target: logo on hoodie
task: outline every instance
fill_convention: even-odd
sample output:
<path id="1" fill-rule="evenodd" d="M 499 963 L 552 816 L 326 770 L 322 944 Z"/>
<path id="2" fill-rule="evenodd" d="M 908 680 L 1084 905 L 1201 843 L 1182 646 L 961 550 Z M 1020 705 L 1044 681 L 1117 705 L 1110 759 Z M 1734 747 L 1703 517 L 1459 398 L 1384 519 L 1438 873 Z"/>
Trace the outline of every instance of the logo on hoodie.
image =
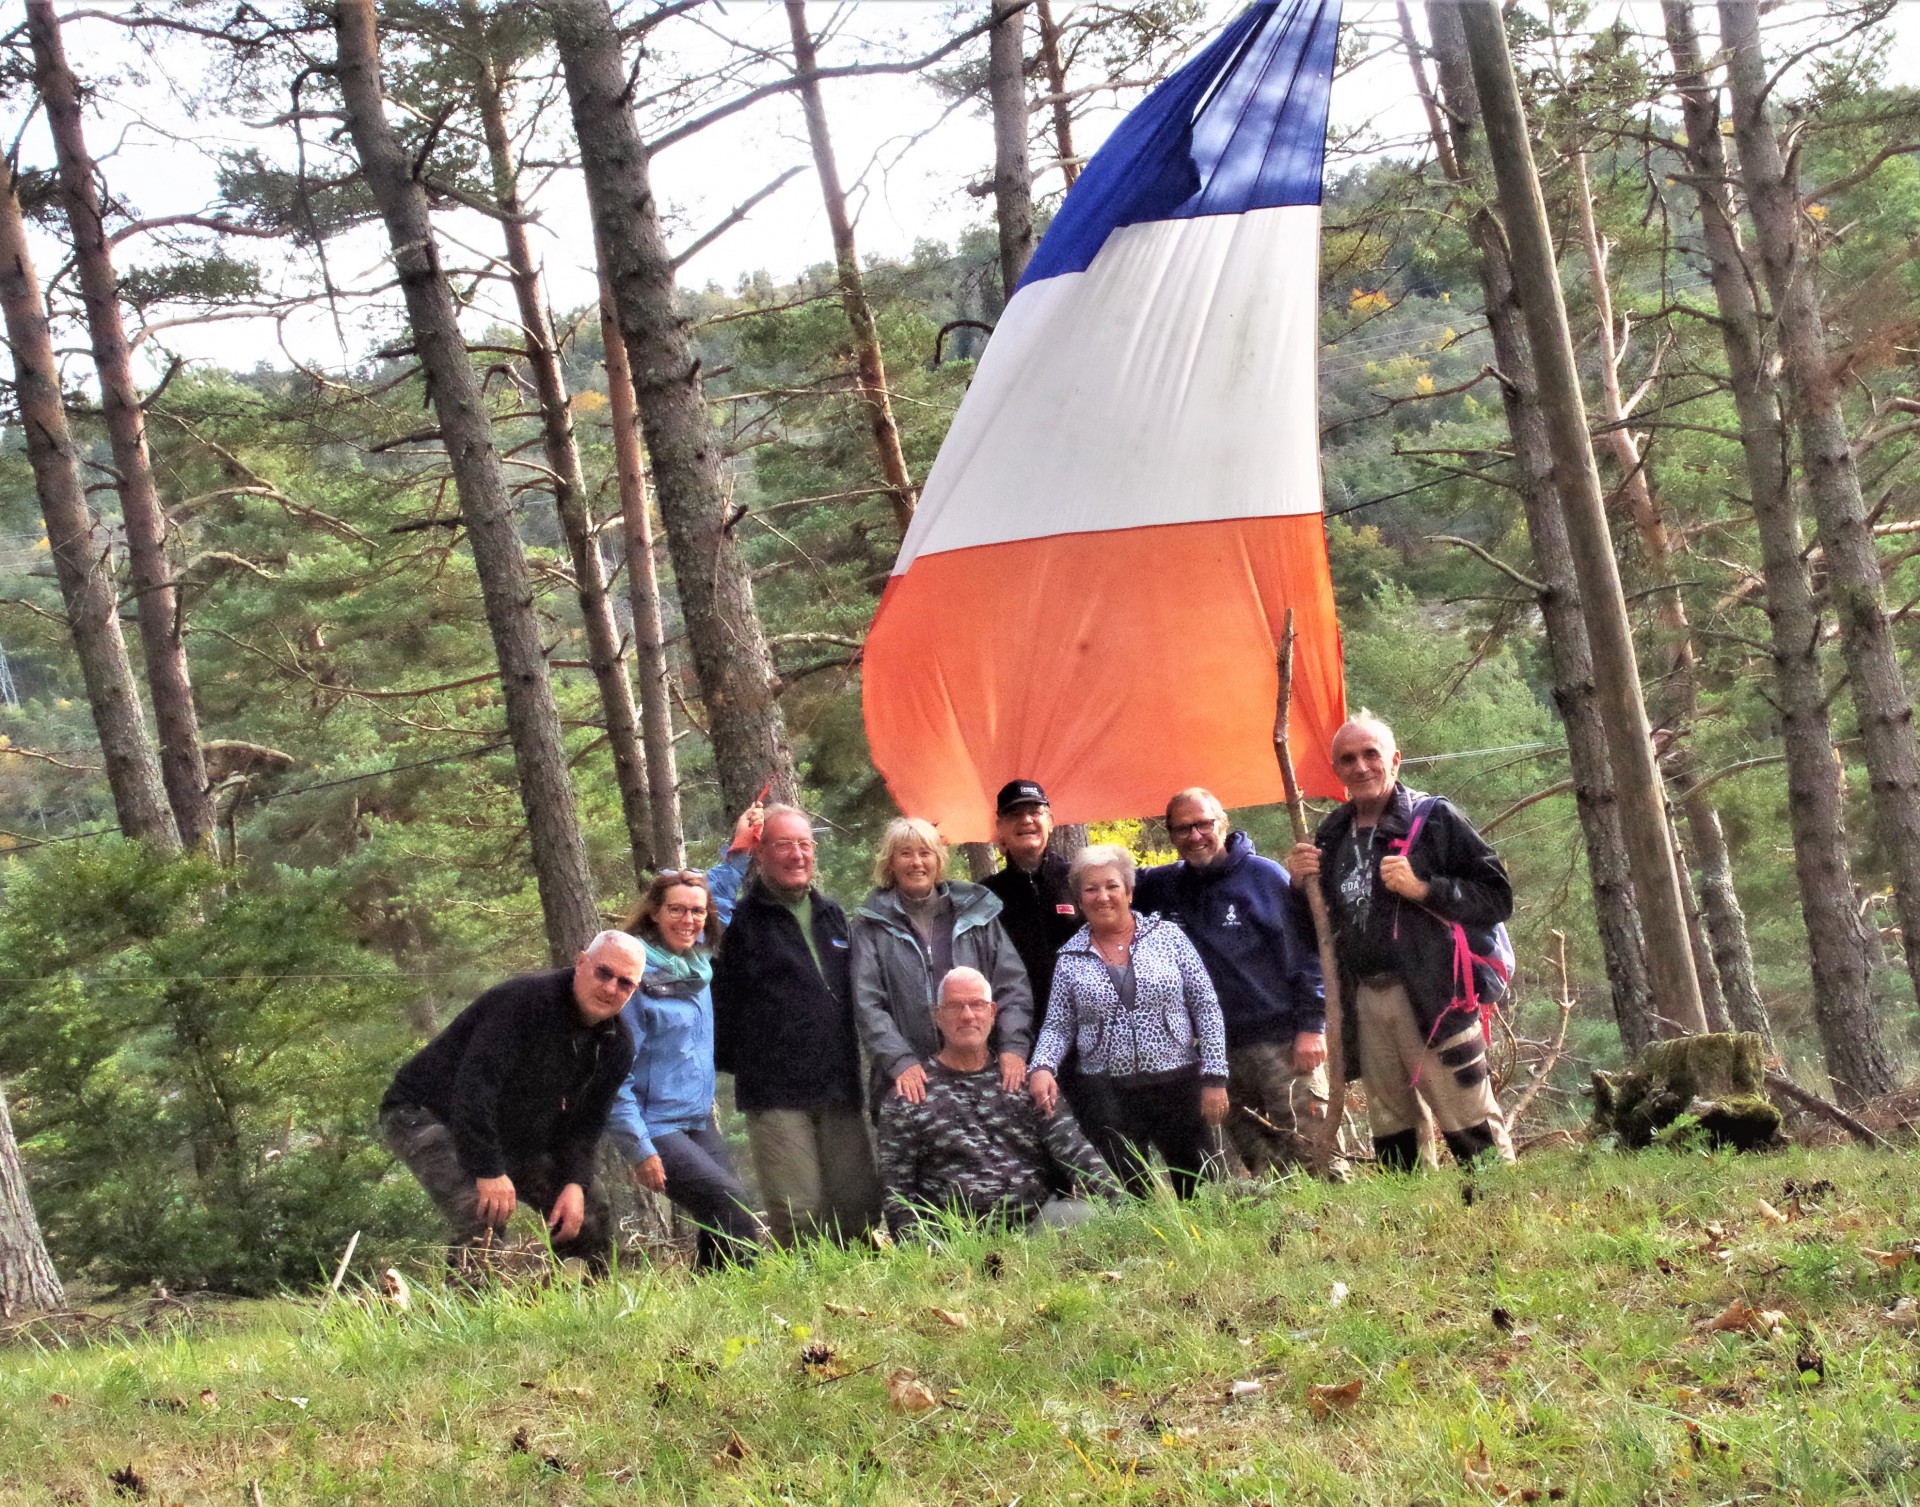
<path id="1" fill-rule="evenodd" d="M 1243 925 L 1237 911 L 1237 907 L 1235 903 L 1229 901 L 1222 923 L 1223 927 L 1230 928 L 1237 928 Z"/>

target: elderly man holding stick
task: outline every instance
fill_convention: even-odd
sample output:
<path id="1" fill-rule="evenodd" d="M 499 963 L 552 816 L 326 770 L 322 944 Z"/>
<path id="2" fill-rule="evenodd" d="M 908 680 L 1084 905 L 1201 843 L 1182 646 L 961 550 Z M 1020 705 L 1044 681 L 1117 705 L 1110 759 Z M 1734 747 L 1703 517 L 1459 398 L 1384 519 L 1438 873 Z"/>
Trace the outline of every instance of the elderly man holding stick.
<path id="1" fill-rule="evenodd" d="M 1445 801 L 1411 791 L 1398 780 L 1401 757 L 1389 726 L 1364 713 L 1341 726 L 1331 742 L 1332 763 L 1349 799 L 1322 822 L 1312 841 L 1297 842 L 1286 863 L 1295 885 L 1320 889 L 1334 936 L 1350 1041 L 1356 1035 L 1377 1159 L 1384 1168 L 1410 1171 L 1417 1162 L 1419 1102 L 1424 1100 L 1455 1157 L 1463 1164 L 1489 1152 L 1511 1161 L 1514 1151 L 1493 1089 L 1480 1019 L 1456 994 L 1457 926 L 1484 935 L 1512 914 L 1512 890 L 1502 863 L 1462 814 Z"/>

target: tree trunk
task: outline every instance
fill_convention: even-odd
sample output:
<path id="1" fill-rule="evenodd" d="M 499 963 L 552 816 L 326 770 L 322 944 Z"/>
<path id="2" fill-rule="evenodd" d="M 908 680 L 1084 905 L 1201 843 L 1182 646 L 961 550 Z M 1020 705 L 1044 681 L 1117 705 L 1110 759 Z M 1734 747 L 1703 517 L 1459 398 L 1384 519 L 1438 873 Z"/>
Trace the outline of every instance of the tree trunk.
<path id="1" fill-rule="evenodd" d="M 1460 0 L 1469 54 L 1508 239 L 1516 293 L 1525 316 L 1553 458 L 1556 487 L 1565 513 L 1633 875 L 1646 941 L 1657 1028 L 1666 1034 L 1687 1034 L 1704 1029 L 1704 1011 L 1692 963 L 1681 886 L 1665 821 L 1665 801 L 1640 687 L 1631 629 L 1608 529 L 1546 217 L 1497 0 Z"/>
<path id="2" fill-rule="evenodd" d="M 175 851 L 179 842 L 122 635 L 109 546 L 93 524 L 62 399 L 57 361 L 9 161 L 0 153 L 0 296 L 15 373 L 16 402 L 72 640 L 78 656 L 120 829 L 126 836 Z"/>
<path id="3" fill-rule="evenodd" d="M 47 1251 L 29 1195 L 4 1094 L 0 1090 L 0 1318 L 32 1310 L 58 1310 L 66 1306 L 63 1289 Z"/>
<path id="4" fill-rule="evenodd" d="M 1744 0 L 1720 0 L 1721 42 L 1728 59 L 1735 142 L 1779 343 L 1777 351 L 1800 441 L 1801 463 L 1828 572 L 1828 587 L 1860 729 L 1880 846 L 1891 869 L 1908 973 L 1920 991 L 1920 753 L 1916 749 L 1912 705 L 1888 619 L 1880 564 L 1864 506 L 1840 395 L 1840 380 L 1828 354 L 1814 270 L 1815 248 L 1800 235 L 1799 194 L 1781 154 L 1766 97 L 1770 85 L 1760 43 L 1757 8 Z M 1868 1096 L 1892 1089 L 1892 1069 L 1877 1041 L 1857 1043 L 1849 1066 L 1851 1091 Z"/>
<path id="5" fill-rule="evenodd" d="M 1041 58 L 1047 77 L 1056 150 L 1066 187 L 1070 189 L 1079 175 L 1082 166 L 1074 151 L 1071 108 L 1067 96 L 1067 79 L 1060 47 L 1061 31 L 1054 21 L 1050 0 L 1037 0 L 1036 10 L 1041 47 Z"/>
<path id="6" fill-rule="evenodd" d="M 1644 938 L 1638 915 L 1603 720 L 1596 695 L 1590 646 L 1563 515 L 1553 483 L 1552 463 L 1534 368 L 1513 286 L 1504 235 L 1490 210 L 1481 204 L 1469 227 L 1479 252 L 1484 303 L 1498 369 L 1507 379 L 1501 388 L 1515 453 L 1515 480 L 1526 516 L 1537 578 L 1544 587 L 1539 603 L 1553 675 L 1552 693 L 1567 737 L 1569 764 L 1586 853 L 1597 928 L 1617 1026 L 1629 1054 L 1637 1054 L 1655 1037 Z M 1434 55 L 1450 121 L 1455 172 L 1473 170 L 1479 114 L 1458 11 L 1448 0 L 1429 0 L 1427 11 Z"/>
<path id="7" fill-rule="evenodd" d="M 990 34 L 988 79 L 995 148 L 994 190 L 998 228 L 1003 299 L 1009 300 L 1036 247 L 1028 135 L 1028 100 L 1025 79 L 1024 30 L 1028 0 L 991 0 L 993 24 Z"/>
<path id="8" fill-rule="evenodd" d="M 541 286 L 524 219 L 495 54 L 488 37 L 488 22 L 476 0 L 461 0 L 477 108 L 485 137 L 496 201 L 502 212 L 508 264 L 542 422 L 543 448 L 558 515 L 569 549 L 588 650 L 588 660 L 598 691 L 637 884 L 644 888 L 655 865 L 654 840 L 633 695 L 608 592 L 606 568 L 592 520 L 553 322 Z"/>
<path id="9" fill-rule="evenodd" d="M 492 434 L 492 423 L 458 325 L 458 311 L 440 262 L 428 206 L 407 152 L 384 115 L 373 0 L 337 0 L 334 17 L 339 59 L 337 73 L 349 126 L 367 182 L 386 224 L 395 266 L 460 502 L 497 658 L 550 955 L 557 965 L 571 958 L 599 926 L 556 704 L 532 608 L 534 594 Z"/>
<path id="10" fill-rule="evenodd" d="M 796 75 L 809 137 L 836 254 L 837 278 L 853 341 L 861 393 L 868 410 L 871 436 L 896 523 L 904 536 L 918 498 L 905 461 L 891 405 L 881 345 L 859 265 L 854 231 L 837 167 L 816 72 L 818 63 L 805 12 L 805 0 L 787 0 Z"/>
<path id="11" fill-rule="evenodd" d="M 798 791 L 763 628 L 755 608 L 747 565 L 728 524 L 720 447 L 704 397 L 699 363 L 676 308 L 674 274 L 651 185 L 648 155 L 634 122 L 620 38 L 605 0 L 543 0 L 564 71 L 594 224 L 632 374 L 662 522 L 667 537 L 696 675 L 701 686 L 722 800 L 729 812 L 744 809 L 770 779 L 773 799 L 793 801 Z"/>
<path id="12" fill-rule="evenodd" d="M 610 290 L 602 279 L 600 311 L 614 453 L 621 497 L 627 574 L 641 710 L 641 725 L 656 857 L 663 867 L 683 867 L 686 860 L 675 751 L 661 597 L 633 381 Z"/>
<path id="13" fill-rule="evenodd" d="M 1594 298 L 1604 420 L 1603 440 L 1621 477 L 1620 492 L 1639 537 L 1648 573 L 1657 590 L 1652 603 L 1667 660 L 1653 708 L 1653 721 L 1672 735 L 1664 763 L 1670 788 L 1687 825 L 1700 875 L 1699 902 L 1710 954 L 1699 975 L 1710 1026 L 1758 1033 L 1771 1047 L 1771 1029 L 1756 981 L 1745 916 L 1734 885 L 1732 862 L 1717 808 L 1698 784 L 1701 773 L 1691 742 L 1699 701 L 1698 659 L 1690 622 L 1676 582 L 1668 533 L 1621 387 L 1619 370 L 1625 354 L 1618 344 L 1606 247 L 1595 216 L 1587 156 L 1584 149 L 1573 152 L 1576 208 Z"/>
<path id="14" fill-rule="evenodd" d="M 1701 213 L 1702 237 L 1718 310 L 1761 555 L 1774 671 L 1774 693 L 1781 720 L 1795 873 L 1809 948 L 1814 1012 L 1836 1097 L 1856 1103 L 1866 1095 L 1851 1088 L 1856 1074 L 1887 1063 L 1870 986 L 1877 948 L 1858 913 L 1845 822 L 1843 782 L 1833 743 L 1818 652 L 1818 615 L 1804 562 L 1803 543 L 1788 463 L 1788 437 L 1763 338 L 1763 324 L 1737 230 L 1722 136 L 1718 92 L 1707 82 L 1689 0 L 1666 0 L 1663 7 L 1686 129 L 1686 154 Z M 1865 1064 L 1853 1061 L 1858 1047 L 1865 1047 Z"/>
<path id="15" fill-rule="evenodd" d="M 166 554 L 167 521 L 156 489 L 146 440 L 144 411 L 133 375 L 94 164 L 85 142 L 78 83 L 66 60 L 53 0 L 28 0 L 27 16 L 35 63 L 35 80 L 56 149 L 61 204 L 69 227 L 126 530 L 130 577 L 141 631 L 141 645 L 157 729 L 162 779 L 181 842 L 190 848 L 205 847 L 212 839 L 214 822 L 182 629 L 181 606 Z"/>

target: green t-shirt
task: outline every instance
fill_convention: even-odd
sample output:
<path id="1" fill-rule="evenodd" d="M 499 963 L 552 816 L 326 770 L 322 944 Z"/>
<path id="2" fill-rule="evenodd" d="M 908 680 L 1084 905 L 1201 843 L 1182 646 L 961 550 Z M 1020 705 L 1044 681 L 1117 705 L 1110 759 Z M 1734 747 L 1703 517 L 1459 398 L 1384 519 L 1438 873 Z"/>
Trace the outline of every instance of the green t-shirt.
<path id="1" fill-rule="evenodd" d="M 812 929 L 811 889 L 807 889 L 794 899 L 782 898 L 781 902 L 788 908 L 797 921 L 818 969 L 824 979 L 824 966 Z"/>

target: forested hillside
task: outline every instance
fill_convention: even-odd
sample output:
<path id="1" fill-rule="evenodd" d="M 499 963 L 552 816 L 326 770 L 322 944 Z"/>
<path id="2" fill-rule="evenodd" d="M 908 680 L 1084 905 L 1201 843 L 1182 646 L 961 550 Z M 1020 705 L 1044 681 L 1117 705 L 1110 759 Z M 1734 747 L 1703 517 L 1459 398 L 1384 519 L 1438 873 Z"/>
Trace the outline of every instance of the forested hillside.
<path id="1" fill-rule="evenodd" d="M 348 4 L 225 9 L 179 0 L 66 20 L 36 0 L 0 39 L 9 352 L 0 453 L 0 1072 L 41 1223 L 63 1270 L 254 1290 L 308 1280 L 354 1228 L 387 1242 L 418 1232 L 423 1205 L 389 1178 L 369 1117 L 390 1068 L 488 982 L 570 954 L 656 867 L 706 863 L 763 781 L 816 814 L 825 887 L 857 900 L 892 802 L 868 758 L 859 705 L 861 646 L 913 504 L 1018 270 L 1023 195 L 1042 229 L 1094 137 L 1224 18 L 1196 0 L 792 9 L 821 52 L 798 66 L 783 14 L 683 3 L 626 6 L 615 30 L 591 0 L 495 7 L 469 0 L 381 5 L 375 57 Z M 1908 1079 L 1920 1036 L 1903 907 L 1920 904 L 1911 705 L 1903 684 L 1920 596 L 1913 333 L 1920 304 L 1920 100 L 1892 4 L 1804 6 L 1769 15 L 1749 63 L 1778 77 L 1738 122 L 1714 11 L 1677 3 L 1615 12 L 1528 3 L 1507 13 L 1648 708 L 1688 884 L 1708 1023 L 1763 1030 L 1804 1085 L 1856 1108 Z M 1486 308 L 1493 188 L 1460 69 L 1424 13 L 1354 5 L 1346 21 L 1320 251 L 1324 493 L 1349 697 L 1395 725 L 1412 784 L 1453 797 L 1496 843 L 1515 877 L 1519 1036 L 1549 1037 L 1563 991 L 1575 1004 L 1560 1089 L 1664 1030 L 1649 1002 L 1623 860 L 1591 884 L 1606 759 L 1592 707 L 1550 639 L 1564 568 L 1538 555 L 1542 458 Z M 971 228 L 898 255 L 859 249 L 858 213 L 917 162 L 920 134 L 842 164 L 841 230 L 725 286 L 670 264 L 774 193 L 817 196 L 822 140 L 805 141 L 796 96 L 817 89 L 829 122 L 883 76 L 925 90 L 976 177 L 951 189 Z M 736 160 L 708 221 L 663 220 L 578 103 L 591 64 L 628 80 L 622 108 L 654 153 L 755 111 L 786 122 L 781 161 Z M 260 144 L 218 151 L 217 202 L 160 208 L 166 190 L 118 176 L 108 124 L 146 113 L 156 134 L 242 121 Z M 543 259 L 594 260 L 539 231 L 545 200 L 589 173 L 608 294 L 548 309 Z M 1761 359 L 1731 357 L 1721 213 L 1731 213 Z M 1804 283 L 1826 343 L 1813 366 L 1781 313 Z M 317 365 L 285 334 L 331 321 L 352 357 Z M 1761 192 L 1759 135 L 1783 146 L 1785 209 Z M 1154 810 L 1110 814 L 1143 853 L 1166 848 Z M 1269 853 L 1291 839 L 1279 808 L 1235 814 Z M 988 66 L 994 21 L 1018 34 L 1012 80 Z M 471 410 L 436 363 L 463 338 Z M 226 326 L 234 359 L 173 353 Z M 1755 496 L 1769 445 L 1787 469 L 1778 497 Z M 116 386 L 109 316 L 135 337 Z M 995 111 L 1027 148 L 995 160 Z M 1844 465 L 1860 497 L 1850 519 L 1831 482 Z M 1194 583 L 1192 633 L 1207 632 L 1207 586 Z M 91 520 L 62 534 L 59 490 Z M 425 255 L 407 212 L 438 227 Z M 459 322 L 427 327 L 436 295 Z"/>

